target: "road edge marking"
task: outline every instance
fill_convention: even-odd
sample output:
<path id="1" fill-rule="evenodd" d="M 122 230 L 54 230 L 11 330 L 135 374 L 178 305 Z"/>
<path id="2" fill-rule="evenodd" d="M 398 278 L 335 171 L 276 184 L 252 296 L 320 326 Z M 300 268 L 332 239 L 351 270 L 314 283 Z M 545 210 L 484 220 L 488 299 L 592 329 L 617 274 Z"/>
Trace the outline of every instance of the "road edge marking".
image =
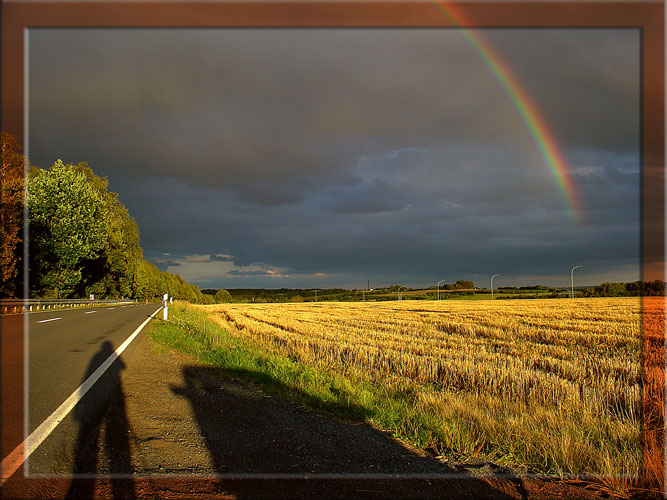
<path id="1" fill-rule="evenodd" d="M 144 321 L 67 399 L 0 463 L 0 486 L 13 475 L 35 450 L 67 415 L 111 365 L 150 321 L 163 308 L 161 306 Z"/>
<path id="2" fill-rule="evenodd" d="M 37 323 L 44 323 L 59 320 L 63 319 L 59 317 L 55 317 L 57 318 L 53 318 L 37 321 Z"/>

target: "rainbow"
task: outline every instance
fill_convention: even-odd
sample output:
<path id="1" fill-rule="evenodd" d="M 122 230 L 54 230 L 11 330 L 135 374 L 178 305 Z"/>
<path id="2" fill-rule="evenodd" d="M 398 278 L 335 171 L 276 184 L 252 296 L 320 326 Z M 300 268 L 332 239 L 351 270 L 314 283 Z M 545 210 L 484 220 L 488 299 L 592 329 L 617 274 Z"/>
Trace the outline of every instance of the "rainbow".
<path id="1" fill-rule="evenodd" d="M 455 10 L 454 6 L 435 0 L 429 0 L 462 35 L 465 39 L 474 49 L 499 83 L 520 115 L 546 162 L 555 180 L 562 198 L 573 220 L 578 222 L 582 221 L 584 211 L 571 175 L 555 138 L 531 97 L 522 87 L 508 66 L 494 50 L 489 43 L 484 40 L 479 32 L 474 32 L 469 29 L 463 28 L 467 23 L 461 14 Z"/>

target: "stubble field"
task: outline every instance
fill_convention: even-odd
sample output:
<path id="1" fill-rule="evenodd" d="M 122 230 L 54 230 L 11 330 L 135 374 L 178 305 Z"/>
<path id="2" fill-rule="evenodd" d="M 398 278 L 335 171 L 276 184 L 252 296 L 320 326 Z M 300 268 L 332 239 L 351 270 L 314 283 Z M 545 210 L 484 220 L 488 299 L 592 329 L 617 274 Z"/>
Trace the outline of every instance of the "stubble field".
<path id="1" fill-rule="evenodd" d="M 604 298 L 496 301 L 405 301 L 370 303 L 230 304 L 203 307 L 207 317 L 235 338 L 296 362 L 342 376 L 354 383 L 359 383 L 402 402 L 395 419 L 366 419 L 372 424 L 390 430 L 416 444 L 439 454 L 465 460 L 475 456 L 517 470 L 550 474 L 622 478 L 638 476 L 641 465 L 641 369 L 640 300 L 636 298 Z M 365 404 L 360 400 L 348 404 Z"/>

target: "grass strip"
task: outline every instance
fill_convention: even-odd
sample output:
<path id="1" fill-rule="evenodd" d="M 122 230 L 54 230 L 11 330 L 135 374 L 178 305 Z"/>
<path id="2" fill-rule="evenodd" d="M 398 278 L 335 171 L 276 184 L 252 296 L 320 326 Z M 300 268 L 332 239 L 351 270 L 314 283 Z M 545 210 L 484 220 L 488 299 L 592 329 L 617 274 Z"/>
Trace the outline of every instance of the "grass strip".
<path id="1" fill-rule="evenodd" d="M 201 362 L 224 370 L 231 376 L 251 382 L 259 389 L 268 394 L 282 395 L 346 421 L 367 423 L 376 428 L 391 432 L 393 436 L 421 449 L 430 449 L 439 453 L 436 444 L 445 438 L 442 429 L 438 429 L 438 421 L 427 414 L 423 414 L 415 405 L 415 395 L 353 380 L 338 374 L 331 373 L 267 351 L 263 349 L 234 337 L 209 320 L 205 313 L 186 304 L 177 303 L 169 308 L 169 321 L 156 320 L 152 322 L 147 332 L 151 338 L 164 346 L 191 355 Z"/>

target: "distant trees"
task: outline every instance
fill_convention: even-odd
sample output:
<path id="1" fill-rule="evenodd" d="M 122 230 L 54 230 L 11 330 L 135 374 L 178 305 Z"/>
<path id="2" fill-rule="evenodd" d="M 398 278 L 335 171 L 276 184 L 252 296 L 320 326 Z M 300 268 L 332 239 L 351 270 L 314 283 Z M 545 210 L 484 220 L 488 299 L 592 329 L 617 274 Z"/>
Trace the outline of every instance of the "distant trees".
<path id="1" fill-rule="evenodd" d="M 641 281 L 627 282 L 606 282 L 596 286 L 591 290 L 586 291 L 588 296 L 610 297 L 615 296 L 664 296 L 665 292 L 665 283 L 661 279 L 647 282 Z"/>
<path id="2" fill-rule="evenodd" d="M 0 133 L 0 296 L 10 298 L 22 296 L 23 239 L 25 191 L 24 157 L 15 138 L 8 134 Z"/>
<path id="3" fill-rule="evenodd" d="M 204 304 L 216 304 L 214 296 L 210 294 L 202 293 L 201 299 L 201 303 Z"/>
<path id="4" fill-rule="evenodd" d="M 220 289 L 214 294 L 215 303 L 228 303 L 232 301 L 232 299 L 231 295 L 228 291 L 224 289 Z"/>
<path id="5" fill-rule="evenodd" d="M 604 283 L 594 288 L 597 295 L 605 297 L 613 296 L 624 296 L 629 295 L 627 292 L 626 283 L 613 282 L 609 283 Z"/>
<path id="6" fill-rule="evenodd" d="M 457 280 L 456 283 L 451 283 L 445 284 L 440 288 L 447 290 L 474 289 L 474 282 L 467 280 Z"/>
<path id="7" fill-rule="evenodd" d="M 205 294 L 202 293 L 198 286 L 191 285 L 184 281 L 182 277 L 178 275 L 159 270 L 155 265 L 143 259 L 137 272 L 144 288 L 132 296 L 139 298 L 152 298 L 161 297 L 163 293 L 167 293 L 176 299 L 186 300 L 198 303 L 211 303 Z"/>
<path id="8" fill-rule="evenodd" d="M 642 295 L 647 296 L 665 296 L 665 282 L 661 280 L 655 280 L 648 282 L 636 282 L 628 284 L 628 289 L 630 290 L 631 285 L 635 284 L 640 286 L 640 291 Z"/>
<path id="9" fill-rule="evenodd" d="M 455 286 L 456 289 L 473 289 L 474 287 L 474 283 L 473 281 L 465 280 L 457 280 Z"/>

